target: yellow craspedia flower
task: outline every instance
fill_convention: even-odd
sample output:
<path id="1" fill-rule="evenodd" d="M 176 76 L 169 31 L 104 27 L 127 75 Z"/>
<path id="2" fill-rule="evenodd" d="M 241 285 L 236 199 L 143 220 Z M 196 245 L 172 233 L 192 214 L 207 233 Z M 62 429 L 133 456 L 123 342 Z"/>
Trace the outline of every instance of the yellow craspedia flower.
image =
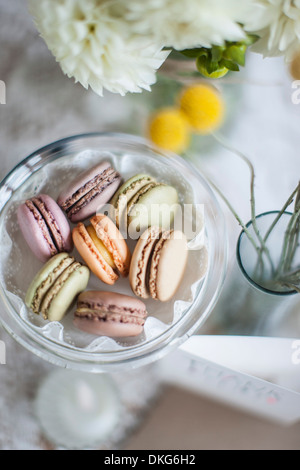
<path id="1" fill-rule="evenodd" d="M 179 103 L 181 111 L 185 114 L 193 130 L 198 133 L 204 135 L 212 132 L 221 126 L 224 120 L 225 112 L 225 104 L 220 92 L 210 85 L 202 84 L 197 84 L 187 87 L 180 96 L 180 103 Z"/>
<path id="2" fill-rule="evenodd" d="M 190 128 L 185 115 L 180 109 L 174 108 L 164 108 L 153 115 L 150 120 L 149 127 L 149 137 L 155 145 L 165 150 L 171 151 L 175 153 L 181 153 L 188 148 L 190 141 Z"/>

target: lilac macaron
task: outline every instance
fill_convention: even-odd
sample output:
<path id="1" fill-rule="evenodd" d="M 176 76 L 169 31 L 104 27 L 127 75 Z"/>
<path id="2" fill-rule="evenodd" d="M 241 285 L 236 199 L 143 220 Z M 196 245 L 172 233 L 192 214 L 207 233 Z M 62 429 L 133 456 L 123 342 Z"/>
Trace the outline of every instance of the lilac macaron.
<path id="1" fill-rule="evenodd" d="M 59 253 L 64 252 L 70 253 L 73 248 L 73 243 L 71 231 L 68 221 L 57 203 L 49 196 L 45 194 L 41 194 L 25 201 L 25 202 L 18 207 L 17 213 L 18 223 L 22 233 L 30 249 L 41 262 L 46 262 L 53 256 Z"/>
<path id="2" fill-rule="evenodd" d="M 113 338 L 132 337 L 140 335 L 143 331 L 147 315 L 146 305 L 139 299 L 129 296 L 113 292 L 97 291 L 85 291 L 78 296 L 77 303 L 77 308 L 74 319 L 74 325 L 79 329 L 90 334 L 98 336 L 105 336 Z"/>
<path id="3" fill-rule="evenodd" d="M 57 200 L 58 204 L 66 213 L 70 221 L 74 223 L 81 222 L 96 214 L 105 204 L 109 202 L 121 184 L 121 175 L 113 168 L 109 162 L 104 161 L 84 172 L 76 179 L 72 181 L 60 194 Z"/>

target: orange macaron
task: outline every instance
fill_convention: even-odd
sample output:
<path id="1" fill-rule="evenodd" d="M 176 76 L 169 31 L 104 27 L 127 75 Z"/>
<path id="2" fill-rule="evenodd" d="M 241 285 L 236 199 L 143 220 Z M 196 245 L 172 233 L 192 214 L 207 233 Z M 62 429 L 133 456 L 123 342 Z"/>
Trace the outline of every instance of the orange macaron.
<path id="1" fill-rule="evenodd" d="M 124 238 L 112 220 L 108 217 L 102 214 L 97 214 L 90 220 L 90 224 L 86 227 L 83 223 L 79 223 L 73 230 L 73 238 L 74 244 L 79 253 L 90 269 L 100 280 L 109 285 L 113 285 L 118 280 L 120 276 L 127 277 L 129 272 L 131 257 L 131 253 Z"/>

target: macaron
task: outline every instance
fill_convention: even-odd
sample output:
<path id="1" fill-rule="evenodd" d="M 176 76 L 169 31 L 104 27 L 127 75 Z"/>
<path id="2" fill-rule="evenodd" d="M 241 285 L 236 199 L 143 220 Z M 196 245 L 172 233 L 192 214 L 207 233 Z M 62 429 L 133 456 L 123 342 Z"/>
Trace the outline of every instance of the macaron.
<path id="1" fill-rule="evenodd" d="M 134 238 L 135 231 L 140 235 L 144 229 L 154 225 L 159 225 L 164 228 L 170 228 L 176 212 L 178 201 L 178 194 L 176 189 L 169 185 L 157 182 L 154 178 L 146 174 L 138 174 L 131 178 L 122 185 L 116 193 L 111 202 L 113 209 L 116 224 L 121 231 L 128 230 Z"/>
<path id="2" fill-rule="evenodd" d="M 86 220 L 93 215 L 105 205 L 114 195 L 121 183 L 121 175 L 113 168 L 109 162 L 104 161 L 83 173 L 77 178 L 72 181 L 60 194 L 57 200 L 59 206 L 66 212 L 67 216 L 71 222 L 75 223 Z"/>
<path id="3" fill-rule="evenodd" d="M 145 304 L 139 299 L 125 295 L 112 292 L 86 291 L 79 295 L 77 302 L 77 307 L 74 318 L 74 324 L 78 329 L 91 334 L 99 336 L 106 336 L 114 338 L 129 337 L 134 337 L 139 335 L 143 332 L 144 326 L 147 316 L 147 312 Z"/>
<path id="4" fill-rule="evenodd" d="M 81 222 L 73 229 L 73 238 L 75 246 L 83 259 L 92 271 L 100 280 L 109 285 L 113 285 L 119 278 L 119 276 L 128 277 L 131 258 L 131 253 L 124 238 L 112 220 L 107 216 L 102 214 L 98 214 L 90 220 L 90 224 L 87 226 Z"/>
<path id="5" fill-rule="evenodd" d="M 126 220 L 127 214 L 127 207 L 131 199 L 144 187 L 152 183 L 156 183 L 155 179 L 149 175 L 145 174 L 137 174 L 125 182 L 118 190 L 115 194 L 110 203 L 113 209 L 112 216 L 115 221 L 118 228 L 123 225 Z M 127 227 L 127 221 L 126 224 Z"/>
<path id="6" fill-rule="evenodd" d="M 60 253 L 49 260 L 37 274 L 29 286 L 25 299 L 25 305 L 37 314 L 42 314 L 43 318 L 51 322 L 56 321 L 61 321 L 77 296 L 80 293 L 86 289 L 90 278 L 90 272 L 88 268 L 75 260 L 73 257 L 66 253 Z"/>
<path id="7" fill-rule="evenodd" d="M 18 207 L 17 214 L 18 223 L 25 240 L 31 250 L 42 263 L 46 262 L 53 256 L 61 252 L 71 252 L 73 248 L 73 244 L 70 226 L 63 212 L 56 202 L 49 196 L 45 194 L 41 194 L 37 196 L 27 200 Z"/>
<path id="8" fill-rule="evenodd" d="M 132 290 L 137 296 L 145 299 L 150 298 L 164 302 L 169 301 L 176 293 L 179 287 L 185 272 L 188 258 L 188 249 L 186 236 L 182 231 L 164 230 L 159 227 L 149 227 L 142 235 L 138 241 L 132 256 L 129 277 L 130 283 Z"/>

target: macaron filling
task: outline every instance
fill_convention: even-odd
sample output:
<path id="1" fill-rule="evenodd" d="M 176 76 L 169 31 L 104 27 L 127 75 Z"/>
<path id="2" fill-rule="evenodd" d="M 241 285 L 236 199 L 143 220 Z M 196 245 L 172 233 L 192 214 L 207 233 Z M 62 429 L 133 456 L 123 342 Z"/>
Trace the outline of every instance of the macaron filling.
<path id="1" fill-rule="evenodd" d="M 91 307 L 87 305 L 85 306 L 79 304 L 74 316 L 80 319 L 85 319 L 95 321 L 126 323 L 135 324 L 140 326 L 144 326 L 146 318 L 145 312 L 140 312 L 133 310 L 126 311 L 127 308 L 121 309 L 116 306 L 103 306 Z"/>
<path id="2" fill-rule="evenodd" d="M 138 192 L 129 202 L 127 210 L 127 224 L 129 224 L 129 218 L 135 206 L 139 204 L 139 201 L 144 194 L 145 194 L 151 189 L 160 185 L 157 183 L 153 182 L 146 185 L 138 191 Z"/>
<path id="3" fill-rule="evenodd" d="M 114 282 L 118 279 L 118 275 L 115 271 L 105 259 L 97 248 L 95 244 L 89 234 L 87 229 L 83 223 L 79 223 L 76 229 L 77 233 L 82 239 L 84 244 L 95 258 L 100 265 L 102 270 L 108 275 L 112 282 Z"/>
<path id="4" fill-rule="evenodd" d="M 115 265 L 114 259 L 110 252 L 106 247 L 104 243 L 99 239 L 93 226 L 89 225 L 90 226 L 86 227 L 88 233 L 95 246 L 100 253 L 108 264 L 110 265 L 112 269 L 116 269 L 116 263 Z"/>
<path id="5" fill-rule="evenodd" d="M 157 280 L 158 276 L 157 276 L 160 258 L 162 250 L 164 246 L 170 237 L 170 236 L 173 231 L 168 231 L 163 233 L 161 238 L 155 246 L 153 253 L 152 260 L 147 273 L 148 284 L 150 293 L 153 299 L 158 299 L 157 290 Z"/>
<path id="6" fill-rule="evenodd" d="M 153 226 L 150 230 L 148 238 L 146 241 L 138 261 L 138 268 L 136 276 L 135 293 L 140 297 L 148 297 L 149 293 L 148 284 L 149 286 L 149 280 L 150 266 L 148 262 L 155 247 L 159 240 L 161 232 L 161 229 Z"/>
<path id="7" fill-rule="evenodd" d="M 49 309 L 51 304 L 64 285 L 68 280 L 72 273 L 81 268 L 82 266 L 80 263 L 75 261 L 63 271 L 61 275 L 57 279 L 52 287 L 49 289 L 44 298 L 41 305 L 41 312 L 45 320 L 49 317 L 47 313 Z"/>
<path id="8" fill-rule="evenodd" d="M 91 222 L 97 237 L 102 243 L 112 258 L 115 266 L 119 272 L 124 278 L 128 276 L 131 255 L 129 251 L 125 241 L 123 237 L 116 227 L 115 227 L 107 217 L 99 214 L 92 218 Z"/>
<path id="9" fill-rule="evenodd" d="M 37 197 L 32 199 L 32 203 L 34 204 L 36 208 L 44 219 L 52 237 L 52 239 L 56 247 L 58 252 L 64 251 L 65 247 L 64 240 L 59 227 L 54 216 L 51 211 L 46 204 L 42 199 Z"/>
<path id="10" fill-rule="evenodd" d="M 57 254 L 58 250 L 56 245 L 49 228 L 44 218 L 40 212 L 37 206 L 35 205 L 33 200 L 27 200 L 25 203 L 26 206 L 30 211 L 34 218 L 37 222 L 41 230 L 41 232 L 49 247 L 50 252 L 51 256 Z"/>

